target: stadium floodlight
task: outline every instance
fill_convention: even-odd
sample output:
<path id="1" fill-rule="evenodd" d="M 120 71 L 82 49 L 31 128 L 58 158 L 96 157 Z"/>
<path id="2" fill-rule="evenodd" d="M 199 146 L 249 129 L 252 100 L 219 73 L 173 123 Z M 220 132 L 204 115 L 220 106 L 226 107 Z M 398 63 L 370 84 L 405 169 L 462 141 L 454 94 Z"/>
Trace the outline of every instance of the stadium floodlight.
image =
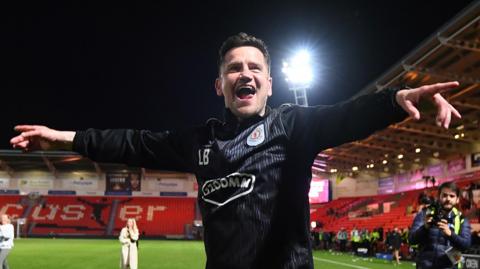
<path id="1" fill-rule="evenodd" d="M 295 100 L 296 104 L 301 105 L 308 106 L 308 102 L 307 98 L 306 91 L 311 85 L 313 81 L 313 72 L 310 53 L 304 49 L 299 51 L 291 57 L 289 61 L 283 61 L 283 65 L 282 72 L 286 75 L 286 80 L 289 85 L 289 89 L 294 92 L 295 96 Z"/>

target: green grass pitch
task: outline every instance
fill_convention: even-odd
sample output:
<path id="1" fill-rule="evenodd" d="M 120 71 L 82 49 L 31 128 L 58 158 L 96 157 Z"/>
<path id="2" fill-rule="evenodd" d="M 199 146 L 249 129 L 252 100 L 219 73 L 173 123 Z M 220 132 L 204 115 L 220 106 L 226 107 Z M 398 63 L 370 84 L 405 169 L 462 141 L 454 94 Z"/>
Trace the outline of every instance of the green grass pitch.
<path id="1" fill-rule="evenodd" d="M 89 268 L 98 269 L 119 268 L 120 246 L 118 240 L 108 239 L 23 239 L 15 239 L 15 245 L 8 258 L 10 268 L 15 269 L 85 269 Z M 139 254 L 139 269 L 203 269 L 205 265 L 205 258 L 203 242 L 192 241 L 154 240 L 141 240 Z M 345 254 L 332 253 L 323 251 L 314 251 L 315 268 L 358 269 L 415 268 L 411 262 L 404 262 L 399 266 L 394 266 L 388 262 L 376 259 L 365 259 Z"/>

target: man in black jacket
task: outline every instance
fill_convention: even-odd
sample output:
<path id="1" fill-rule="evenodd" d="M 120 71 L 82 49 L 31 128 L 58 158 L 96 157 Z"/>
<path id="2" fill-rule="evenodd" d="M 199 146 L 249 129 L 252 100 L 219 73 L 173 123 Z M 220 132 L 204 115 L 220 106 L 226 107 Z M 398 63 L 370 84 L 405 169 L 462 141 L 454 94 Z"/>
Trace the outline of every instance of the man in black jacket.
<path id="1" fill-rule="evenodd" d="M 459 114 L 439 93 L 458 86 L 457 82 L 440 83 L 412 89 L 387 90 L 331 106 L 303 107 L 288 104 L 272 110 L 265 105 L 272 92 L 272 79 L 270 75 L 270 57 L 263 40 L 241 33 L 228 38 L 221 47 L 219 53 L 219 75 L 215 82 L 216 94 L 225 98 L 225 120 L 210 120 L 203 126 L 179 131 L 155 133 L 143 130 L 90 130 L 73 132 L 53 130 L 43 126 L 20 125 L 14 128 L 22 133 L 11 140 L 13 147 L 25 150 L 44 149 L 72 149 L 96 161 L 119 162 L 135 166 L 190 172 L 195 173 L 199 186 L 198 198 L 205 229 L 205 244 L 208 268 L 314 268 L 309 238 L 309 203 L 308 194 L 311 177 L 311 165 L 316 155 L 324 149 L 337 146 L 343 143 L 364 138 L 377 130 L 404 119 L 409 114 L 416 119 L 421 118 L 416 106 L 421 98 L 428 98 L 438 107 L 437 125 L 448 128 L 452 114 L 460 118 Z"/>

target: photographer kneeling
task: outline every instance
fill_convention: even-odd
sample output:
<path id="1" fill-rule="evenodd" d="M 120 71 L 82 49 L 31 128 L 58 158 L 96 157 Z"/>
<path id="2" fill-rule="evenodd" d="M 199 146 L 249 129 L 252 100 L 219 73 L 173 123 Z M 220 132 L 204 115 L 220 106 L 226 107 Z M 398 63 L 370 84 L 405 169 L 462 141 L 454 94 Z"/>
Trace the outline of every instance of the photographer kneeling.
<path id="1" fill-rule="evenodd" d="M 469 248 L 471 239 L 471 229 L 468 220 L 462 216 L 461 212 L 455 207 L 459 201 L 459 189 L 454 182 L 446 182 L 439 186 L 438 193 L 438 201 L 433 201 L 421 211 L 415 217 L 409 237 L 409 241 L 411 245 L 419 244 L 419 251 L 416 261 L 416 268 L 423 269 L 436 269 L 459 268 L 458 261 L 460 257 L 460 251 L 464 251 Z"/>

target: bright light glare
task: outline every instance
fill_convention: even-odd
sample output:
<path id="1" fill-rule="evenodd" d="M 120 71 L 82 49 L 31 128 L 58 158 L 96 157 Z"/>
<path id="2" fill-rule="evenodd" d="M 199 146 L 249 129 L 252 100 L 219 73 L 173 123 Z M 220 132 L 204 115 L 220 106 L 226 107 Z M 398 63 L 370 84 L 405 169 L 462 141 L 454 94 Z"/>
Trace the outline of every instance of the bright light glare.
<path id="1" fill-rule="evenodd" d="M 294 55 L 288 62 L 284 61 L 282 71 L 286 76 L 286 80 L 291 83 L 295 85 L 308 86 L 313 80 L 313 73 L 311 65 L 311 60 L 310 53 L 306 50 L 301 50 Z"/>

